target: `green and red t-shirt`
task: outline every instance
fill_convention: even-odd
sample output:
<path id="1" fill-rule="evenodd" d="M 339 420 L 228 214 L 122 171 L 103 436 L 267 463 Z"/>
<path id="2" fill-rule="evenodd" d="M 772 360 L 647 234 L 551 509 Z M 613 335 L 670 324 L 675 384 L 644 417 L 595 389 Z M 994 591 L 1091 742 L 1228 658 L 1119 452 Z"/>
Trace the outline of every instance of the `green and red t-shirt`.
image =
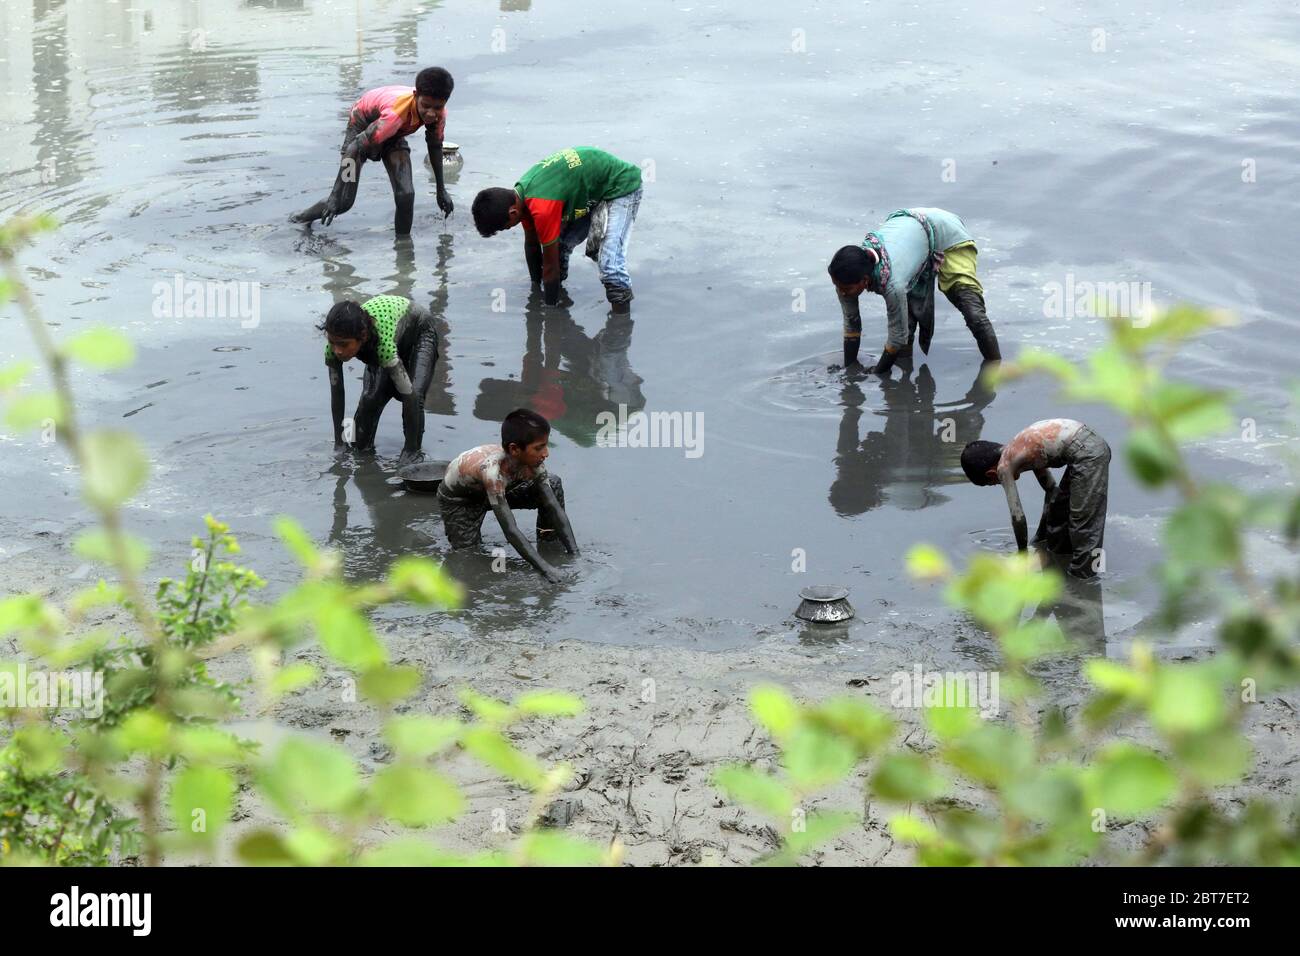
<path id="1" fill-rule="evenodd" d="M 546 246 L 557 241 L 564 226 L 589 214 L 596 203 L 629 195 L 642 187 L 641 168 L 594 147 L 575 147 L 556 152 L 530 168 L 516 184 L 515 188 L 528 208 L 541 245 Z"/>

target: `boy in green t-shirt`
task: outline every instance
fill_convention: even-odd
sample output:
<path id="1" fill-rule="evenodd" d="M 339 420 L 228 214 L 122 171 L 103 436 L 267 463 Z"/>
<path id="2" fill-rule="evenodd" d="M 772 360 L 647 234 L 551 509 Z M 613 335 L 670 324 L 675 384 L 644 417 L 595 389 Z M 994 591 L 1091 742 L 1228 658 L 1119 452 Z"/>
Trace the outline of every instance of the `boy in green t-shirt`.
<path id="1" fill-rule="evenodd" d="M 485 237 L 523 223 L 526 260 L 533 283 L 542 283 L 546 304 L 558 305 L 561 282 L 567 278 L 569 255 L 587 237 L 596 213 L 605 219 L 604 227 L 598 226 L 596 261 L 614 313 L 628 313 L 633 296 L 626 264 L 627 244 L 643 193 L 640 167 L 593 147 L 574 147 L 556 152 L 528 169 L 512 189 L 494 186 L 478 192 L 471 209 L 478 231 Z"/>

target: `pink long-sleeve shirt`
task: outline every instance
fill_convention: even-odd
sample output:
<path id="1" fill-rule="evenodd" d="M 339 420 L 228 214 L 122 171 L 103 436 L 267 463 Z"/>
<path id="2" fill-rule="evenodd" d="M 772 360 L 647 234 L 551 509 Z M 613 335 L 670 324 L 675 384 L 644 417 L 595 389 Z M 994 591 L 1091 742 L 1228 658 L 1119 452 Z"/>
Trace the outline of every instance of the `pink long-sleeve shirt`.
<path id="1" fill-rule="evenodd" d="M 396 136 L 406 136 L 418 130 L 423 124 L 416 106 L 416 93 L 411 87 L 394 85 L 376 88 L 365 92 L 356 102 L 351 111 L 353 119 L 367 125 L 364 134 L 370 145 L 377 146 Z M 446 107 L 439 111 L 436 133 L 437 140 L 442 141 L 446 120 Z"/>

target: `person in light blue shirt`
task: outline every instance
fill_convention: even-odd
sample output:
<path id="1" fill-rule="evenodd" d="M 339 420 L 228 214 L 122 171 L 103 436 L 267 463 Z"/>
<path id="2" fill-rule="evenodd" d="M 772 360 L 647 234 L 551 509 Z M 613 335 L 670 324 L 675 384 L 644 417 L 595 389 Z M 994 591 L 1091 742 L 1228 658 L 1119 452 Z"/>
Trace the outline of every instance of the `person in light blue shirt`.
<path id="1" fill-rule="evenodd" d="M 921 350 L 927 354 L 933 332 L 935 283 L 962 315 L 985 361 L 1001 359 L 996 333 L 987 316 L 982 289 L 976 274 L 977 248 L 960 217 L 943 209 L 923 207 L 900 210 L 890 215 L 881 226 L 866 236 L 860 245 L 841 247 L 827 268 L 836 287 L 844 318 L 844 365 L 847 370 L 857 363 L 861 334 L 861 319 L 858 300 L 863 291 L 873 291 L 886 299 L 888 337 L 878 362 L 867 370 L 886 376 L 897 357 L 911 354 L 912 342 L 919 329 Z"/>

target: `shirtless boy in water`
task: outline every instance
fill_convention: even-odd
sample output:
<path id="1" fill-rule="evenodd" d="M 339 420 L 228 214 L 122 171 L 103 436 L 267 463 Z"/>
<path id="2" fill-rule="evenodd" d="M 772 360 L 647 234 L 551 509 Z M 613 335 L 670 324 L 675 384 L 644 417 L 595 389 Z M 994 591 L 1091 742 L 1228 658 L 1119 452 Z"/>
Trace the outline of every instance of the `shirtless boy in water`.
<path id="1" fill-rule="evenodd" d="M 476 548 L 482 543 L 481 526 L 488 511 L 494 513 L 504 534 L 516 551 L 553 583 L 560 581 L 560 574 L 539 553 L 518 528 L 513 511 L 520 508 L 538 510 L 537 533 L 539 542 L 554 533 L 570 554 L 579 553 L 564 505 L 564 492 L 559 476 L 548 473 L 544 463 L 549 455 L 550 423 L 538 413 L 522 408 L 510 412 L 502 422 L 501 443 L 480 446 L 461 453 L 449 465 L 437 493 L 444 526 L 453 549 Z"/>
<path id="2" fill-rule="evenodd" d="M 1001 484 L 1005 492 L 1019 549 L 1027 551 L 1027 524 L 1015 482 L 1024 471 L 1033 471 L 1045 493 L 1044 508 L 1034 540 L 1055 554 L 1070 554 L 1069 574 L 1086 579 L 1096 574 L 1096 563 L 1102 549 L 1107 505 L 1108 471 L 1112 452 L 1106 442 L 1086 425 L 1070 419 L 1048 419 L 1031 424 L 1004 446 L 987 440 L 967 443 L 961 457 L 961 466 L 972 484 L 988 486 Z M 1066 469 L 1058 487 L 1049 469 L 1059 467 Z"/>

